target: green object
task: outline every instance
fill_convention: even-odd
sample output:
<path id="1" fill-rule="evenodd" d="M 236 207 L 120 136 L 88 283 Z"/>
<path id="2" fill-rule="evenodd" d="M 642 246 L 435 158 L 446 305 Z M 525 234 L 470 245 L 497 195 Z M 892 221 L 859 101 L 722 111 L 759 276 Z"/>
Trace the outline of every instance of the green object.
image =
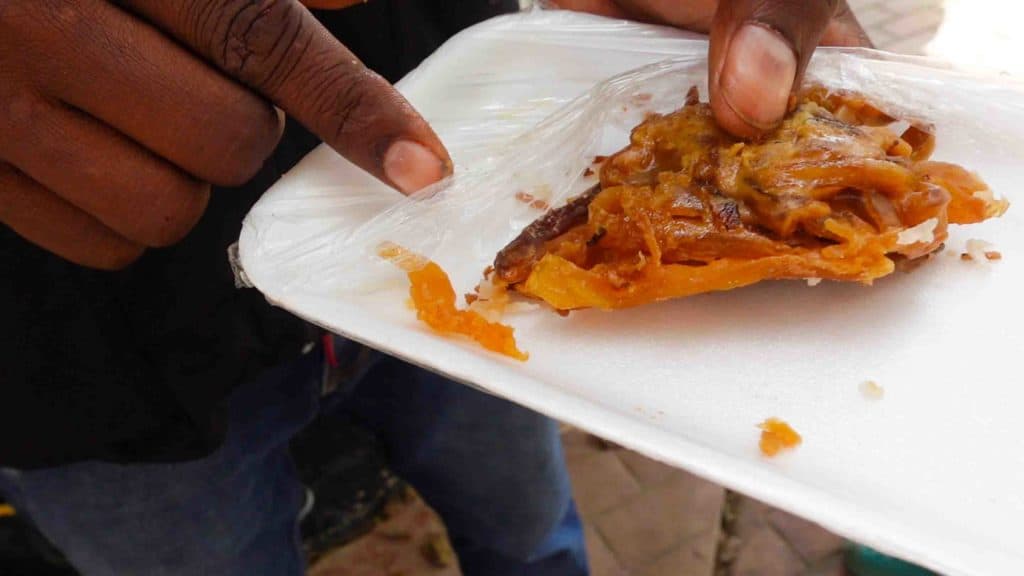
<path id="1" fill-rule="evenodd" d="M 845 554 L 845 565 L 851 576 L 938 576 L 936 573 L 912 564 L 882 554 L 869 548 L 861 546 L 854 546 Z"/>

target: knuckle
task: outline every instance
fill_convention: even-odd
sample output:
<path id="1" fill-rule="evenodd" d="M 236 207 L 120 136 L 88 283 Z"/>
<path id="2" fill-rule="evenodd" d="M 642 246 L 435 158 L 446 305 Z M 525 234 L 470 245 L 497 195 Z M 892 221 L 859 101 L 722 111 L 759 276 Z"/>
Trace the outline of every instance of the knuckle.
<path id="1" fill-rule="evenodd" d="M 0 0 L 0 38 L 7 46 L 17 46 L 27 54 L 31 53 L 27 47 L 28 43 L 35 43 L 39 46 L 43 46 L 47 43 L 65 41 L 69 38 L 80 36 L 82 31 L 93 25 L 91 21 L 95 19 L 95 13 L 80 0 Z"/>
<path id="2" fill-rule="evenodd" d="M 260 103 L 260 107 L 227 126 L 220 134 L 223 143 L 218 147 L 220 151 L 213 177 L 216 184 L 224 186 L 236 186 L 244 184 L 259 172 L 267 158 L 272 154 L 281 136 L 281 120 L 274 109 L 266 104 Z"/>
<path id="3" fill-rule="evenodd" d="M 91 15 L 77 1 L 69 0 L 63 2 L 56 0 L 0 0 L 0 91 L 19 79 L 38 78 L 62 63 L 64 49 L 73 42 L 73 38 L 81 37 Z"/>
<path id="4" fill-rule="evenodd" d="M 53 2 L 49 3 L 55 4 L 54 9 L 50 12 L 52 17 L 55 22 L 61 25 L 63 29 L 75 29 L 80 26 L 84 18 L 83 8 L 78 1 L 70 0 L 71 1 Z"/>
<path id="5" fill-rule="evenodd" d="M 29 133 L 38 126 L 47 107 L 44 99 L 31 90 L 24 87 L 14 89 L 2 97 L 3 122 L 12 135 L 17 135 Z"/>
<path id="6" fill-rule="evenodd" d="M 91 21 L 95 16 L 81 0 L 43 0 L 34 10 L 37 14 L 33 20 L 39 20 L 39 14 L 44 15 L 46 19 L 47 27 L 51 33 L 55 33 L 65 37 L 77 37 L 84 30 L 91 25 Z"/>
<path id="7" fill-rule="evenodd" d="M 376 89 L 383 80 L 373 72 L 364 69 L 337 75 L 333 83 L 323 86 L 315 92 L 319 101 L 316 108 L 326 120 L 329 132 L 334 134 L 336 142 L 343 141 L 353 136 L 360 135 L 378 122 L 384 110 L 391 108 L 393 104 L 380 95 L 387 95 L 389 91 Z"/>
<path id="8" fill-rule="evenodd" d="M 163 195 L 155 208 L 151 213 L 155 215 L 155 221 L 137 235 L 137 239 L 147 246 L 154 247 L 166 247 L 180 242 L 195 226 L 205 211 L 209 198 L 209 185 L 197 183 L 188 183 L 175 185 Z"/>
<path id="9" fill-rule="evenodd" d="M 282 76 L 286 75 L 288 62 L 293 54 L 291 48 L 304 32 L 304 14 L 299 4 L 290 0 L 238 0 L 227 3 L 221 14 L 216 15 L 219 24 L 209 27 L 212 35 L 210 48 L 219 65 L 228 72 L 257 87 L 279 83 Z"/>

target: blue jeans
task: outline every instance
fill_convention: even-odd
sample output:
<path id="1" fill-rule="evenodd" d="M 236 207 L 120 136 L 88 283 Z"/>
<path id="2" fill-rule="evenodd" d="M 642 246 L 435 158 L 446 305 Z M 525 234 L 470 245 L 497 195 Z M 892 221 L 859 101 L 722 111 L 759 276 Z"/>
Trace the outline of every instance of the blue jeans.
<path id="1" fill-rule="evenodd" d="M 546 417 L 375 352 L 333 393 L 323 397 L 323 355 L 318 350 L 237 390 L 230 399 L 228 437 L 221 449 L 203 460 L 172 464 L 119 465 L 89 462 L 35 471 L 0 470 L 0 491 L 68 557 L 84 576 L 131 575 L 164 576 L 298 576 L 304 573 L 296 518 L 305 498 L 288 451 L 288 441 L 319 413 L 353 416 L 377 433 L 388 451 L 391 467 L 418 490 L 445 520 L 465 576 L 580 576 L 588 574 L 581 525 L 572 500 L 556 424 Z M 336 339 L 339 345 L 354 346 L 350 342 Z"/>

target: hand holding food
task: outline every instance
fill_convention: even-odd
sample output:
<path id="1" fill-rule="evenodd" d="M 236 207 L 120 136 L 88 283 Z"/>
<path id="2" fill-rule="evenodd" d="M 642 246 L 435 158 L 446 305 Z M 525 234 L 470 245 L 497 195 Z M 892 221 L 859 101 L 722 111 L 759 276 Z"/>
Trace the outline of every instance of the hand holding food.
<path id="1" fill-rule="evenodd" d="M 710 105 L 721 128 L 737 136 L 752 137 L 777 127 L 786 111 L 790 95 L 799 89 L 807 65 L 817 45 L 840 46 L 871 46 L 870 41 L 844 0 L 613 0 L 555 0 L 557 6 L 615 17 L 633 18 L 708 34 L 710 38 L 709 69 Z"/>

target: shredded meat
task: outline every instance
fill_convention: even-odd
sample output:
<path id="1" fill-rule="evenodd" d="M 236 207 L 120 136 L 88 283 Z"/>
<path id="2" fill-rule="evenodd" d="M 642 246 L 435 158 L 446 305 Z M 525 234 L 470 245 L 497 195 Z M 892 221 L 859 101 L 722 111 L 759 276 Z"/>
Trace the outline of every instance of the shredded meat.
<path id="1" fill-rule="evenodd" d="M 862 97 L 813 87 L 797 96 L 793 109 L 779 128 L 758 142 L 739 141 L 718 128 L 708 105 L 691 89 L 682 108 L 670 114 L 651 116 L 632 131 L 630 144 L 601 165 L 600 184 L 534 222 L 498 254 L 494 264 L 496 279 L 522 294 L 544 300 L 558 310 L 626 307 L 704 292 L 736 288 L 767 279 L 825 279 L 869 283 L 894 271 L 894 260 L 914 260 L 932 253 L 947 239 L 947 224 L 970 224 L 1001 215 L 1008 207 L 1006 200 L 996 200 L 984 182 L 958 165 L 928 161 L 935 142 L 933 127 L 916 121 L 899 135 L 889 127 L 896 121 Z"/>

